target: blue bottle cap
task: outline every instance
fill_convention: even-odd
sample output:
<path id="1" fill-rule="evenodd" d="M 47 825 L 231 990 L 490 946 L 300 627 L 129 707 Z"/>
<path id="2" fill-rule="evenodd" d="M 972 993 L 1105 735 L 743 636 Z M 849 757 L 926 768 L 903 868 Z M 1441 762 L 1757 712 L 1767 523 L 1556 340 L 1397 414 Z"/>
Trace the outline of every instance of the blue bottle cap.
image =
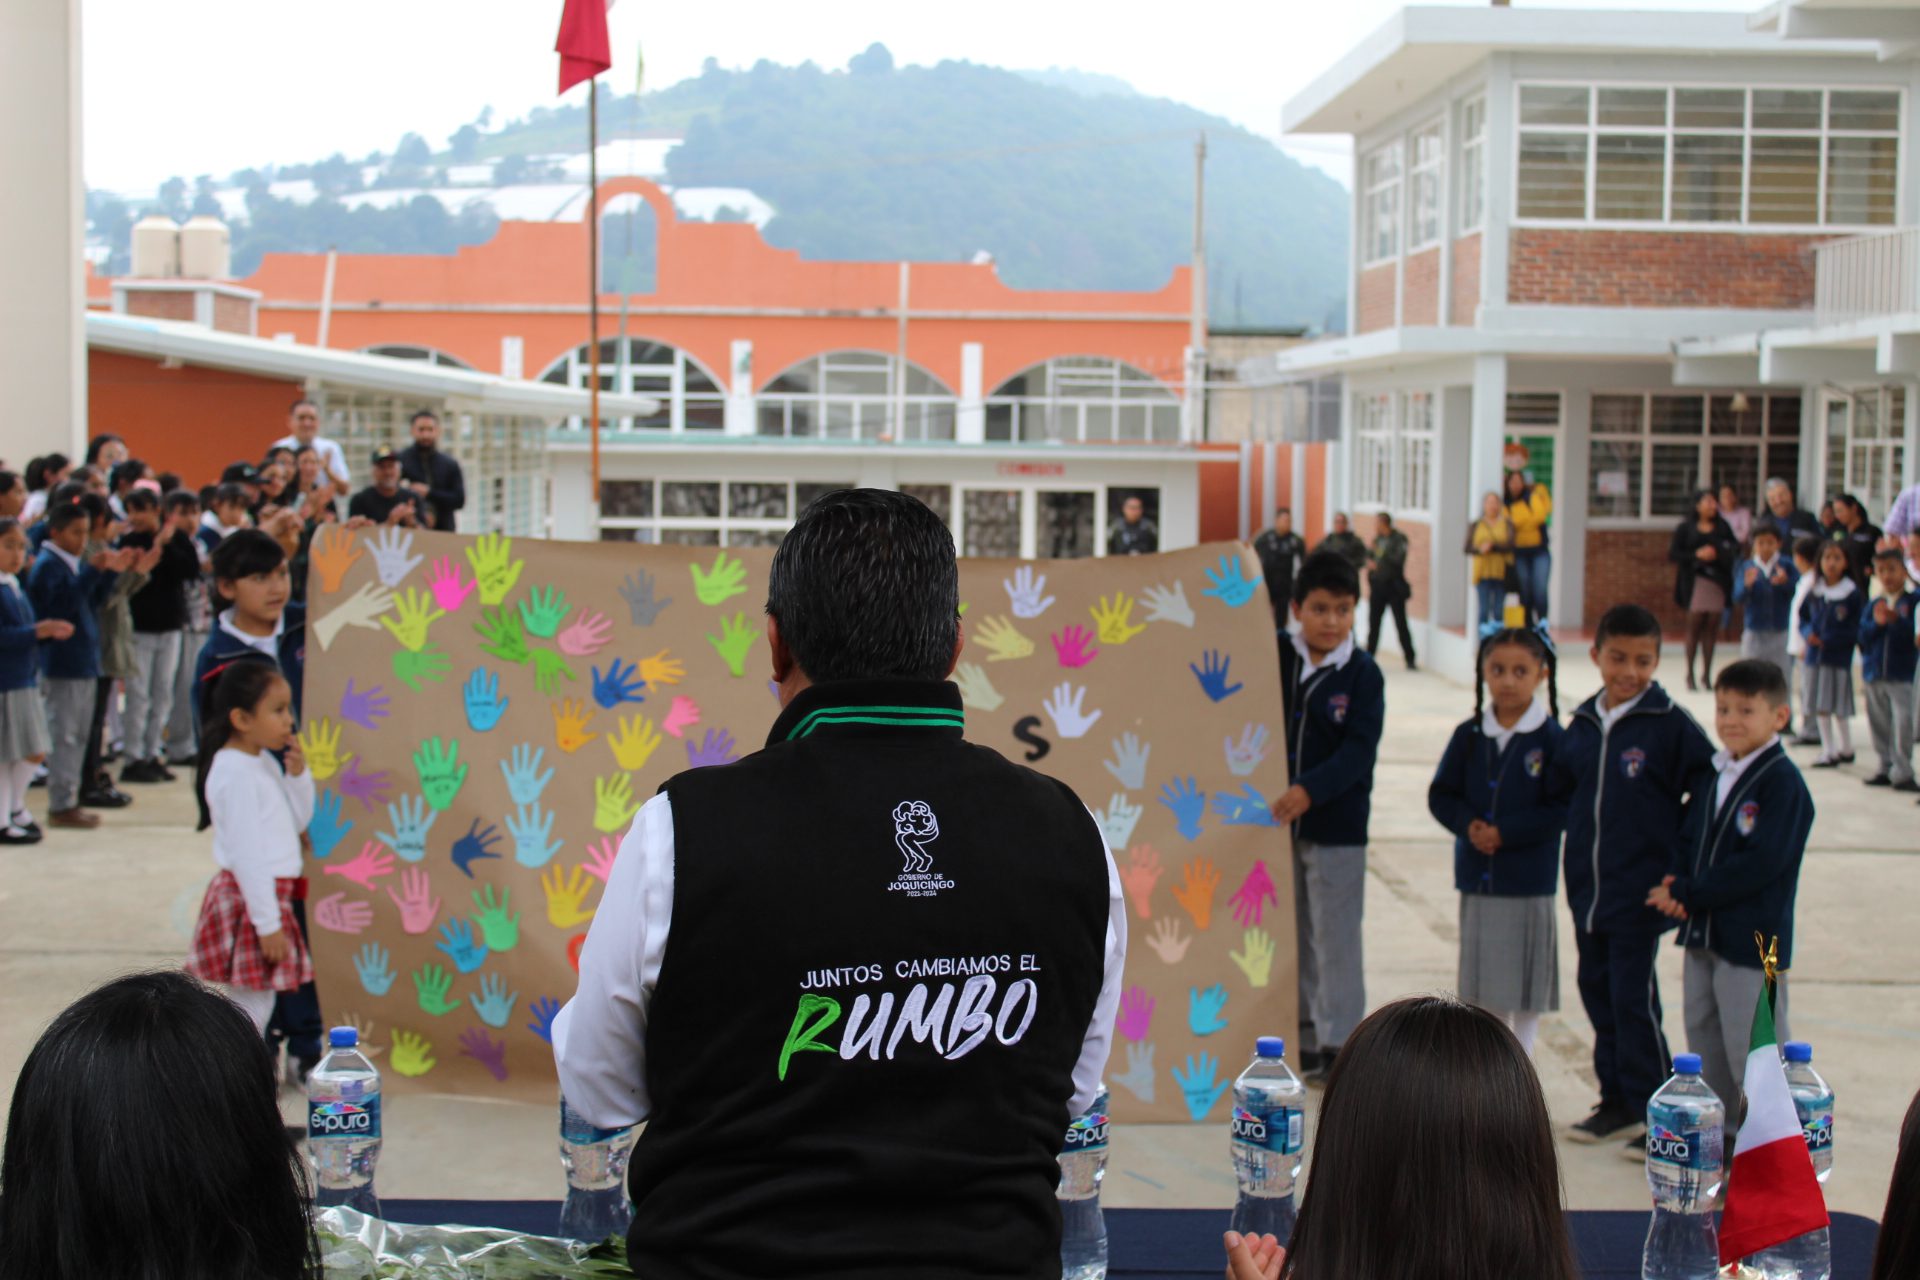
<path id="1" fill-rule="evenodd" d="M 1285 1042 L 1283 1037 L 1275 1036 L 1263 1036 L 1256 1039 L 1256 1052 L 1258 1056 L 1265 1058 L 1283 1058 L 1285 1053 Z"/>
<path id="2" fill-rule="evenodd" d="M 333 1048 L 356 1048 L 358 1043 L 358 1034 L 357 1029 L 351 1026 L 330 1028 L 329 1035 L 329 1045 Z"/>
<path id="3" fill-rule="evenodd" d="M 1700 1055 L 1691 1053 L 1674 1054 L 1673 1061 L 1673 1069 L 1676 1075 L 1700 1075 L 1702 1068 L 1702 1060 Z"/>
<path id="4" fill-rule="evenodd" d="M 1798 1041 L 1793 1041 L 1785 1043 L 1783 1050 L 1785 1061 L 1793 1063 L 1811 1063 L 1812 1049 L 1810 1043 Z"/>

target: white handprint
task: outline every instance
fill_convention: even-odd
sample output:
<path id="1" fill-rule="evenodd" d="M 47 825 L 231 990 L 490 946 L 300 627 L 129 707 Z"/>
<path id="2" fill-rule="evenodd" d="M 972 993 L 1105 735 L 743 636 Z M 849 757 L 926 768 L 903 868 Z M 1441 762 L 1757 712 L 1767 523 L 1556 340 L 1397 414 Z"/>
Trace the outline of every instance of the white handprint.
<path id="1" fill-rule="evenodd" d="M 1017 617 L 1032 618 L 1040 616 L 1054 603 L 1055 597 L 1043 595 L 1046 584 L 1046 577 L 1043 573 L 1036 578 L 1033 568 L 1024 566 L 1015 571 L 1013 579 L 1003 579 L 1003 585 L 1008 593 L 1013 614 Z"/>
<path id="2" fill-rule="evenodd" d="M 1101 711 L 1083 712 L 1082 707 L 1086 692 L 1084 685 L 1077 688 L 1068 681 L 1057 686 L 1048 700 L 1043 703 L 1043 709 L 1053 722 L 1056 731 L 1062 738 L 1075 739 L 1082 737 L 1102 715 Z"/>
<path id="3" fill-rule="evenodd" d="M 1155 1101 L 1154 1045 L 1150 1043 L 1143 1044 L 1127 1043 L 1127 1065 L 1126 1073 L 1111 1073 L 1110 1078 L 1113 1082 L 1124 1086 L 1143 1102 L 1151 1104 Z"/>
<path id="4" fill-rule="evenodd" d="M 387 526 L 380 531 L 373 541 L 371 548 L 377 575 L 383 586 L 394 587 L 422 562 L 423 556 L 409 556 L 413 541 L 413 534 L 396 526 Z"/>
<path id="5" fill-rule="evenodd" d="M 1145 621 L 1152 622 L 1169 622 L 1190 628 L 1194 627 L 1196 622 L 1195 615 L 1185 595 L 1183 582 L 1176 581 L 1172 589 L 1157 584 L 1145 589 L 1142 594 L 1142 601 L 1150 608 Z"/>
<path id="6" fill-rule="evenodd" d="M 1110 849 L 1124 849 L 1128 844 L 1134 829 L 1143 813 L 1142 805 L 1130 804 L 1124 793 L 1114 793 L 1105 812 L 1097 815 Z"/>
<path id="7" fill-rule="evenodd" d="M 1238 744 L 1230 736 L 1224 740 L 1226 760 L 1229 770 L 1234 776 L 1243 777 L 1251 775 L 1265 758 L 1270 731 L 1265 726 L 1251 723 L 1244 727 Z"/>
<path id="8" fill-rule="evenodd" d="M 1134 733 L 1128 732 L 1112 742 L 1115 759 L 1102 762 L 1108 772 L 1127 789 L 1139 789 L 1145 786 L 1148 763 L 1151 750 L 1150 744 L 1142 743 Z"/>

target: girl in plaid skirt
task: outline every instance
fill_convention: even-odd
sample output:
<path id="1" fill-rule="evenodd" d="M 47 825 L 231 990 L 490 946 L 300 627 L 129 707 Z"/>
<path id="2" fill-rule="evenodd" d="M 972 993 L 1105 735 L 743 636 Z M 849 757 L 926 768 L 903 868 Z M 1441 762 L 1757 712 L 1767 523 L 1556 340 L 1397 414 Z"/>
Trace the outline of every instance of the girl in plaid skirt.
<path id="1" fill-rule="evenodd" d="M 294 730 L 291 688 L 271 659 L 242 657 L 208 674 L 201 723 L 201 756 L 195 780 L 203 830 L 212 826 L 214 859 L 220 868 L 204 898 L 186 971 L 205 981 L 223 985 L 263 1033 L 273 1010 L 275 991 L 293 991 L 314 977 L 307 942 L 295 919 L 292 903 L 306 895 L 299 838 L 312 816 L 316 793 Z M 285 751 L 284 771 L 274 753 Z"/>

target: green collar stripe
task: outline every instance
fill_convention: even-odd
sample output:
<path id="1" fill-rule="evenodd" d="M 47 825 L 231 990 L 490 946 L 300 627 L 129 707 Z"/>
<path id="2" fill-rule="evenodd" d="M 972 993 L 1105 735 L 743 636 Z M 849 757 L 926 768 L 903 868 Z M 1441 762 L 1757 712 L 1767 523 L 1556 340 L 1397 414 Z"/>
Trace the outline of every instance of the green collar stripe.
<path id="1" fill-rule="evenodd" d="M 809 714 L 789 733 L 788 740 L 809 736 L 820 724 L 855 723 L 964 729 L 962 713 L 945 708 L 931 707 L 849 706 L 822 709 Z"/>

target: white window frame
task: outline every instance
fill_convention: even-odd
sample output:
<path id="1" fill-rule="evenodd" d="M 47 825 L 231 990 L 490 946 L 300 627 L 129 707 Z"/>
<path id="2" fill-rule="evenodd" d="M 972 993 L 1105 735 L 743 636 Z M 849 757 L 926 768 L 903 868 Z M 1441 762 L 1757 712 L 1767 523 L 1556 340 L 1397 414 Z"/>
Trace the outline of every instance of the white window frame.
<path id="1" fill-rule="evenodd" d="M 718 436 L 725 426 L 688 426 L 688 406 L 700 406 L 724 414 L 727 394 L 726 385 L 694 355 L 668 342 L 643 335 L 627 335 L 628 348 L 650 344 L 673 352 L 670 361 L 645 364 L 618 360 L 618 335 L 602 338 L 602 346 L 616 346 L 615 358 L 603 358 L 598 369 L 603 391 L 659 398 L 669 418 L 667 427 L 644 425 L 632 417 L 602 418 L 602 431 L 616 435 L 646 437 L 664 433 Z M 587 344 L 580 344 L 560 354 L 537 375 L 537 380 L 587 390 L 594 374 Z M 715 390 L 689 390 L 689 372 L 707 380 Z M 586 420 L 573 416 L 561 424 L 562 429 L 586 432 Z M 664 394 L 655 383 L 664 377 L 668 386 Z"/>
<path id="2" fill-rule="evenodd" d="M 1590 475 L 1587 490 L 1574 499 L 1585 506 L 1587 528 L 1609 530 L 1668 528 L 1684 516 L 1678 513 L 1652 514 L 1654 450 L 1658 446 L 1696 446 L 1696 476 L 1711 475 L 1712 450 L 1717 446 L 1758 449 L 1757 491 L 1770 476 L 1770 453 L 1775 441 L 1792 441 L 1802 457 L 1809 445 L 1803 434 L 1801 403 L 1794 403 L 1791 429 L 1774 430 L 1775 415 L 1783 402 L 1804 400 L 1800 389 L 1783 387 L 1770 391 L 1751 388 L 1680 389 L 1671 387 L 1643 389 L 1623 388 L 1594 391 L 1589 401 L 1590 422 L 1592 398 L 1636 398 L 1640 400 L 1639 429 L 1631 433 L 1595 427 L 1589 432 L 1588 459 L 1595 441 L 1632 442 L 1639 446 L 1639 513 L 1631 516 L 1593 514 Z M 1743 392 L 1761 416 L 1761 430 L 1759 435 L 1714 435 L 1711 430 L 1713 401 Z M 1697 435 L 1653 431 L 1651 403 L 1654 397 L 1698 399 L 1702 402 L 1702 431 Z M 1741 495 L 1754 511 L 1765 501 L 1763 491 Z M 1794 484 L 1795 476 L 1784 477 Z"/>
<path id="3" fill-rule="evenodd" d="M 1432 512 L 1432 473 L 1435 433 L 1434 428 L 1435 396 L 1429 391 L 1407 392 L 1402 398 L 1393 450 L 1393 491 L 1395 515 L 1430 517 Z"/>
<path id="4" fill-rule="evenodd" d="M 1831 388 L 1821 392 L 1818 420 L 1822 435 L 1819 453 L 1820 496 L 1827 496 L 1843 492 L 1854 494 L 1871 512 L 1883 515 L 1904 488 L 1905 442 L 1905 389 L 1882 384 L 1844 389 L 1846 394 Z M 1835 477 L 1831 463 L 1835 444 L 1829 429 L 1829 405 L 1847 403 L 1845 436 L 1840 445 L 1843 473 Z M 1860 400 L 1872 399 L 1879 429 L 1873 436 L 1856 433 Z M 1856 467 L 1873 468 L 1865 460 L 1876 454 L 1881 455 L 1880 471 L 1885 485 L 1877 490 L 1863 476 L 1856 482 Z"/>
<path id="5" fill-rule="evenodd" d="M 1395 473 L 1394 444 L 1402 397 L 1396 392 L 1359 392 L 1352 396 L 1354 450 L 1350 508 L 1354 511 L 1392 511 L 1395 493 Z"/>
<path id="6" fill-rule="evenodd" d="M 1486 162 L 1487 101 L 1483 94 L 1464 102 L 1460 108 L 1460 155 L 1457 186 L 1459 191 L 1458 234 L 1463 235 L 1483 229 L 1485 224 L 1487 171 Z"/>
<path id="7" fill-rule="evenodd" d="M 1125 442 L 1168 443 L 1178 438 L 1179 399 L 1168 385 L 1144 370 L 1117 358 L 1068 354 L 1030 365 L 1002 381 L 983 401 L 989 415 L 991 443 Z M 1046 389 L 1045 394 L 1014 394 L 1007 390 L 1014 382 L 1038 376 Z M 1010 435 L 1005 441 L 991 434 L 991 419 L 1004 409 Z M 1089 413 L 1111 422 L 1111 431 L 1088 430 Z"/>
<path id="8" fill-rule="evenodd" d="M 1363 155 L 1360 170 L 1365 186 L 1361 194 L 1362 216 L 1361 261 L 1363 268 L 1393 261 L 1401 256 L 1403 229 L 1401 225 L 1404 207 L 1403 195 L 1405 172 L 1403 139 L 1396 138 Z M 1376 243 L 1384 235 L 1392 240 L 1383 251 L 1376 253 Z"/>
<path id="9" fill-rule="evenodd" d="M 1523 227 L 1704 231 L 1734 234 L 1803 234 L 1842 230 L 1871 231 L 1897 227 L 1905 222 L 1906 89 L 1895 83 L 1835 84 L 1660 82 L 1529 78 L 1512 86 L 1514 144 L 1511 149 L 1512 224 Z M 1717 135 L 1742 138 L 1740 217 L 1729 221 L 1672 221 L 1675 136 Z M 1752 144 L 1754 137 L 1819 138 L 1816 220 L 1811 223 L 1751 222 Z M 1603 134 L 1664 138 L 1665 150 L 1662 184 L 1662 216 L 1658 219 L 1602 219 L 1595 216 L 1597 137 Z M 1894 207 L 1888 222 L 1862 223 L 1827 221 L 1830 140 L 1837 138 L 1890 139 L 1895 142 Z M 1582 135 L 1586 141 L 1585 217 L 1547 218 L 1520 215 L 1523 137 L 1529 134 Z M 1743 124 L 1738 128 L 1675 127 L 1672 123 L 1674 90 L 1740 91 L 1743 95 Z M 1752 126 L 1754 92 L 1778 91 L 1821 93 L 1820 128 L 1816 130 L 1756 129 Z M 1598 92 L 1609 89 L 1664 90 L 1667 98 L 1666 123 L 1660 126 L 1598 125 Z M 1897 127 L 1890 131 L 1831 128 L 1832 93 L 1874 92 L 1895 94 Z M 1525 89 L 1538 87 L 1588 90 L 1586 124 L 1523 125 L 1520 106 Z"/>
<path id="10" fill-rule="evenodd" d="M 650 516 L 601 516 L 599 531 L 631 530 L 635 541 L 655 546 L 663 542 L 663 534 L 676 531 L 716 532 L 721 548 L 748 544 L 731 542 L 732 533 L 783 533 L 792 527 L 800 511 L 797 486 L 827 483 L 814 480 L 762 475 L 758 476 L 672 475 L 645 477 L 607 476 L 607 483 L 651 485 L 652 495 Z M 719 484 L 721 503 L 719 516 L 665 516 L 662 511 L 664 485 L 677 484 Z M 740 484 L 786 486 L 788 515 L 783 518 L 743 517 L 732 515 L 730 486 Z"/>
<path id="11" fill-rule="evenodd" d="M 1409 255 L 1439 245 L 1444 238 L 1446 213 L 1443 190 L 1446 140 L 1445 119 L 1441 116 L 1410 130 L 1406 140 L 1406 251 Z M 1431 235 L 1422 238 L 1422 220 L 1431 220 Z M 1428 138 L 1432 144 L 1422 158 L 1422 142 Z"/>

